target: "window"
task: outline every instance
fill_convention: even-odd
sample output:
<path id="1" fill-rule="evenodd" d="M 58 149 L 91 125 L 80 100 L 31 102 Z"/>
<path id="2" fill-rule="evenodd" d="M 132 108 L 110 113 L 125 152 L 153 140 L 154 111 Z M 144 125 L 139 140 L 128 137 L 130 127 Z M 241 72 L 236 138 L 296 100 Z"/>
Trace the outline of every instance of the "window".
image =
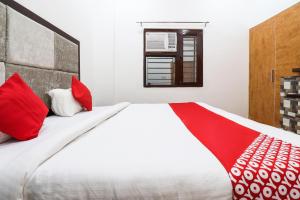
<path id="1" fill-rule="evenodd" d="M 144 29 L 144 87 L 203 87 L 203 34 L 202 30 L 188 29 Z"/>

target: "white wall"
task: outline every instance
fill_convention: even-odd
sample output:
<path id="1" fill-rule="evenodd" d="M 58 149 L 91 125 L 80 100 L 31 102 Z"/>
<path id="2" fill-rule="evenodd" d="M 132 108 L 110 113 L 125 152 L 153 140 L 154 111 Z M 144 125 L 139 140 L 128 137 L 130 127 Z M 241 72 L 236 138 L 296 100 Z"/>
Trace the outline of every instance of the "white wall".
<path id="1" fill-rule="evenodd" d="M 82 45 L 81 54 L 82 79 L 93 91 L 96 105 L 110 104 L 114 102 L 127 101 L 142 103 L 150 102 L 203 101 L 213 105 L 247 117 L 248 109 L 248 29 L 253 26 L 297 2 L 296 0 L 228 0 L 224 1 L 216 0 L 127 0 L 91 0 L 87 1 L 79 0 L 50 0 L 46 1 L 34 0 L 16 0 L 80 40 Z M 196 21 L 207 20 L 211 22 L 204 31 L 204 88 L 143 88 L 143 54 L 142 28 L 134 22 L 143 20 L 158 21 Z M 199 26 L 183 26 L 187 28 L 199 28 Z M 160 25 L 150 26 L 156 28 Z"/>
<path id="2" fill-rule="evenodd" d="M 145 102 L 166 102 L 189 101 L 203 101 L 218 107 L 246 116 L 248 112 L 248 53 L 248 31 L 249 27 L 257 23 L 266 17 L 271 16 L 283 8 L 296 1 L 260 1 L 252 1 L 228 0 L 224 1 L 214 0 L 189 0 L 185 1 L 179 0 L 146 0 L 142 1 L 138 0 L 116 0 L 116 28 L 115 32 L 116 36 L 115 47 L 115 97 L 117 101 Z M 143 88 L 143 37 L 142 28 L 135 23 L 137 21 L 211 21 L 204 31 L 204 88 Z M 160 25 L 152 25 L 153 29 Z M 184 26 L 190 28 L 200 26 Z"/>
<path id="3" fill-rule="evenodd" d="M 114 38 L 114 25 L 113 21 L 114 17 L 114 1 L 106 0 L 99 1 L 95 0 L 83 1 L 85 0 L 49 0 L 45 1 L 35 0 L 16 0 L 18 2 L 71 35 L 80 41 L 81 49 L 81 78 L 88 86 L 92 91 L 95 105 L 101 105 L 112 104 L 114 97 L 114 48 L 113 44 Z"/>

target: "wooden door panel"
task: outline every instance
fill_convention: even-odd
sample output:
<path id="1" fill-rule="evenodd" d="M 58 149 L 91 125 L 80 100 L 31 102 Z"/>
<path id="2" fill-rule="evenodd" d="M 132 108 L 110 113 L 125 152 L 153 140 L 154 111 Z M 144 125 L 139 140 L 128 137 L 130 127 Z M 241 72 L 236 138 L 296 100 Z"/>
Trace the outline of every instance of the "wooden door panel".
<path id="1" fill-rule="evenodd" d="M 250 30 L 250 71 L 249 104 L 249 117 L 254 120 L 265 124 L 274 125 L 275 120 L 274 117 L 274 82 L 272 82 L 272 71 L 275 67 L 275 49 L 274 26 L 274 21 L 275 20 L 271 19 L 255 27 Z"/>
<path id="2" fill-rule="evenodd" d="M 293 73 L 291 69 L 300 67 L 300 3 L 297 3 L 296 5 L 282 12 L 275 17 L 275 29 L 276 49 L 275 53 L 276 61 L 276 72 L 275 95 L 275 126 L 280 126 L 280 112 L 279 114 L 280 106 L 280 78 L 284 76 L 292 76 L 299 75 L 299 73 Z"/>
<path id="3" fill-rule="evenodd" d="M 275 30 L 276 36 L 276 65 L 277 69 L 289 69 L 297 67 L 300 67 L 300 3 L 297 3 L 296 5 L 288 9 L 276 16 Z"/>

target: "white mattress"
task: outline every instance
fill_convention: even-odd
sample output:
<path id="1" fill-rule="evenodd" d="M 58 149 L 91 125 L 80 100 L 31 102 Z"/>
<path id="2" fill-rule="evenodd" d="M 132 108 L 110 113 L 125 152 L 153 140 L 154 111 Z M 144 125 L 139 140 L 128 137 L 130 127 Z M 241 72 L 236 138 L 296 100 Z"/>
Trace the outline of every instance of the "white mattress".
<path id="1" fill-rule="evenodd" d="M 29 200 L 49 200 L 72 199 L 84 200 L 88 199 L 119 200 L 167 200 L 180 199 L 184 200 L 215 199 L 231 199 L 231 183 L 227 173 L 221 164 L 186 128 L 170 107 L 166 104 L 133 104 L 122 110 L 125 106 L 120 106 L 114 109 L 103 117 L 102 108 L 95 108 L 93 112 L 81 114 L 68 119 L 66 124 L 66 118 L 53 117 L 46 120 L 48 128 L 55 124 L 58 130 L 64 126 L 68 132 L 72 124 L 75 131 L 79 128 L 89 130 L 85 135 L 85 131 L 81 131 L 81 136 L 61 150 L 49 157 L 49 153 L 43 153 L 47 158 L 41 159 L 37 167 L 23 170 L 25 179 L 23 187 L 22 198 Z M 300 136 L 252 121 L 209 106 L 205 104 L 201 105 L 238 123 L 261 132 L 284 140 L 300 146 Z M 84 122 L 100 118 L 93 126 L 83 127 Z M 9 193 L 4 189 L 0 187 L 0 195 Z M 0 150 L 14 150 L 0 145 Z M 43 145 L 38 144 L 35 149 L 43 149 Z M 10 172 L 0 167 L 0 173 Z M 27 157 L 35 154 L 31 152 L 25 152 Z M 19 163 L 23 165 L 26 160 L 19 159 Z M 0 179 L 0 186 L 7 182 Z M 0 153 L 0 163 L 3 156 Z M 65 134 L 61 129 L 60 134 Z M 51 136 L 51 130 L 47 135 Z M 8 192 L 12 193 L 12 189 Z"/>
<path id="2" fill-rule="evenodd" d="M 45 121 L 38 137 L 32 140 L 19 142 L 13 140 L 0 144 L 0 172 L 1 176 L 0 181 L 0 200 L 22 200 L 24 195 L 23 194 L 27 183 L 30 177 L 40 165 L 48 159 L 49 159 L 70 143 L 96 126 L 100 125 L 100 123 L 113 116 L 123 109 L 128 106 L 128 103 L 122 103 L 114 106 L 102 107 L 96 108 L 91 112 L 82 112 L 71 118 L 57 117 L 50 117 Z"/>
<path id="3" fill-rule="evenodd" d="M 33 200 L 68 199 L 78 199 L 82 200 L 89 199 L 139 200 L 143 199 L 152 200 L 173 200 L 177 199 L 188 200 L 211 199 L 231 199 L 231 184 L 226 171 L 218 161 L 186 128 L 167 104 L 151 105 L 131 105 L 117 115 L 98 126 L 47 161 L 36 171 L 27 185 L 25 192 L 27 199 Z"/>

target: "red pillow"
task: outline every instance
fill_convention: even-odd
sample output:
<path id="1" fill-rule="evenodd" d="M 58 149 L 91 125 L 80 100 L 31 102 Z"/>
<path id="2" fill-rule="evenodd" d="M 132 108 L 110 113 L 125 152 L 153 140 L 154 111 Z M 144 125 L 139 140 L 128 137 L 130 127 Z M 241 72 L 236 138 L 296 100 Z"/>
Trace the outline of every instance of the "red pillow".
<path id="1" fill-rule="evenodd" d="M 28 140 L 37 137 L 42 126 L 43 122 L 46 117 L 48 112 L 48 108 L 44 103 L 32 90 L 22 79 L 17 73 L 14 73 L 0 88 L 0 130 L 4 133 L 9 135 L 18 140 Z"/>
<path id="2" fill-rule="evenodd" d="M 76 76 L 72 76 L 72 93 L 74 97 L 81 105 L 83 107 L 87 110 L 90 111 L 92 110 L 92 97 L 90 92 L 88 88 L 82 83 L 78 80 Z"/>

